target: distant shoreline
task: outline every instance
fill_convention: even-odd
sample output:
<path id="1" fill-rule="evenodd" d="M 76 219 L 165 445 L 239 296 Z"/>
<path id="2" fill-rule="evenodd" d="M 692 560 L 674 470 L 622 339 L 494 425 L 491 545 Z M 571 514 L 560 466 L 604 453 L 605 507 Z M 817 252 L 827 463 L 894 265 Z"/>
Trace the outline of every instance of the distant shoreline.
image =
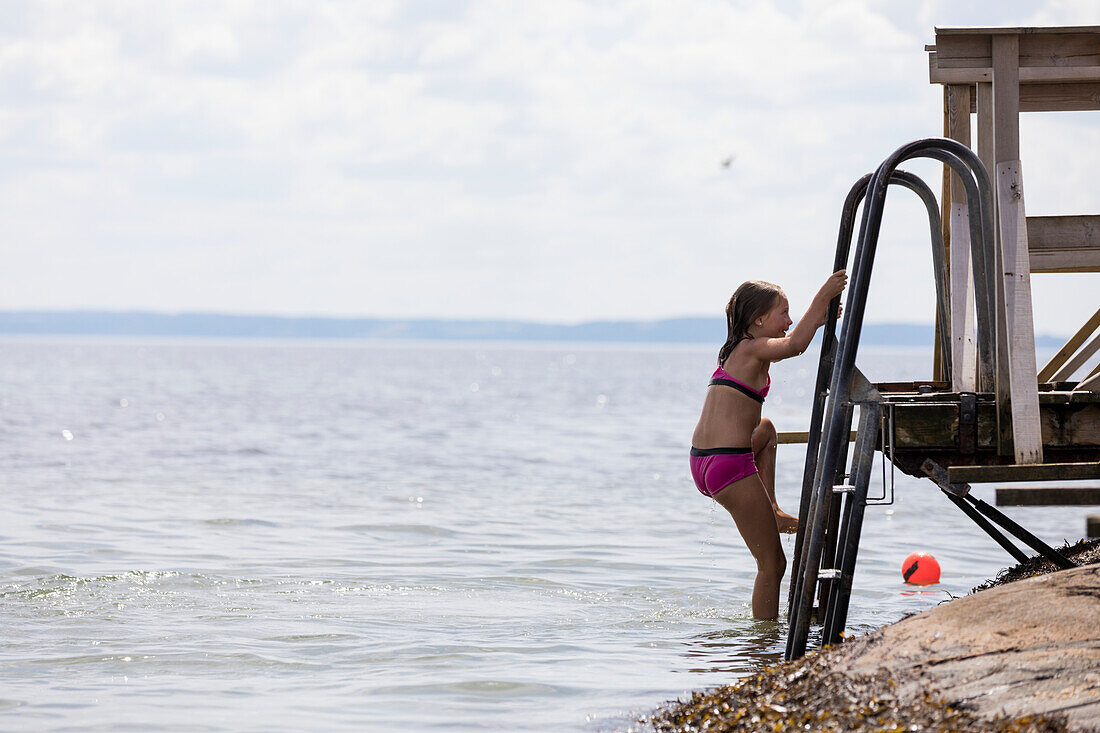
<path id="1" fill-rule="evenodd" d="M 724 341 L 726 329 L 723 318 L 689 317 L 642 321 L 592 321 L 575 324 L 561 324 L 511 320 L 382 319 L 370 318 L 300 317 L 206 313 L 165 314 L 149 312 L 75 311 L 0 311 L 0 335 L 22 335 L 192 337 L 411 340 L 712 344 Z M 931 346 L 934 333 L 932 324 L 885 323 L 864 325 L 861 342 L 868 345 Z M 1036 335 L 1036 346 L 1059 347 L 1066 339 L 1048 335 Z"/>

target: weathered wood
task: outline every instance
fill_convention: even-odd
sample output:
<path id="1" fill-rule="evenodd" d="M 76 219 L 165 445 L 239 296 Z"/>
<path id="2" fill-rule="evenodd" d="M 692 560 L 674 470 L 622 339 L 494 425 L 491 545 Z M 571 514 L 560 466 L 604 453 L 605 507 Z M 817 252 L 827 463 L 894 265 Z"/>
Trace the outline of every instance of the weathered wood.
<path id="1" fill-rule="evenodd" d="M 999 381 L 1008 381 L 1013 452 L 1017 463 L 1042 463 L 1042 450 L 1038 411 L 1029 263 L 1022 169 L 1019 159 L 1019 36 L 1001 35 L 992 38 L 994 78 L 994 144 L 997 167 L 995 174 L 998 206 L 998 223 L 1004 299 L 998 301 L 998 328 L 1003 308 L 1006 331 L 997 335 L 999 356 L 1007 351 L 1009 361 L 1007 375 L 1003 365 L 998 364 Z M 1005 414 L 1003 384 L 998 386 L 999 415 Z M 1003 424 L 1000 429 L 1003 447 L 1007 449 Z"/>
<path id="2" fill-rule="evenodd" d="M 1042 463 L 1042 449 L 1039 429 L 1034 335 L 1021 164 L 1017 161 L 1006 161 L 997 164 L 997 181 L 1005 299 L 1004 306 L 1008 328 L 1009 374 L 1009 390 L 1011 394 L 1011 415 L 1014 452 L 1017 463 Z"/>
<path id="3" fill-rule="evenodd" d="M 1020 112 L 1083 111 L 1100 110 L 1100 82 L 1088 82 L 1042 83 L 1020 83 Z M 975 85 L 970 84 L 971 93 L 970 110 L 972 114 L 977 112 Z"/>
<path id="4" fill-rule="evenodd" d="M 1058 84 L 1067 83 L 1084 83 L 1100 81 L 1100 66 L 1070 66 L 1068 67 L 1026 67 L 1019 70 L 1019 77 L 1021 84 L 1046 83 Z M 991 81 L 993 76 L 992 67 L 957 68 L 940 68 L 937 53 L 930 53 L 929 58 L 929 79 L 931 83 L 950 84 L 972 84 Z"/>
<path id="5" fill-rule="evenodd" d="M 1098 351 L 1100 351 L 1100 334 L 1097 334 L 1057 371 L 1052 378 L 1053 381 L 1063 381 L 1068 379 L 1079 369 Z"/>
<path id="6" fill-rule="evenodd" d="M 1076 216 L 1059 216 L 1027 217 L 1027 225 L 1031 271 L 1049 272 L 1054 271 L 1067 271 L 1090 272 L 1100 271 L 1100 215 L 1080 215 Z"/>
<path id="7" fill-rule="evenodd" d="M 1050 382 L 1055 374 L 1078 349 L 1082 343 L 1100 327 L 1100 308 L 1086 321 L 1086 322 L 1061 348 L 1048 362 L 1038 374 L 1038 382 Z"/>
<path id="8" fill-rule="evenodd" d="M 941 167 L 940 227 L 940 234 L 946 260 L 950 264 L 950 222 L 951 172 L 949 166 L 945 164 Z M 941 323 L 940 309 L 936 307 L 934 323 L 932 377 L 938 380 L 951 375 L 944 375 L 943 356 L 941 342 L 945 333 L 950 335 L 952 323 Z M 944 100 L 943 113 L 943 136 L 948 138 L 951 125 L 950 112 L 949 87 L 945 85 L 943 89 Z M 950 294 L 951 286 L 949 271 L 947 284 Z"/>
<path id="9" fill-rule="evenodd" d="M 1007 35 L 995 37 L 992 42 L 994 81 L 994 135 L 995 159 L 997 163 L 1019 161 L 1019 37 Z"/>
<path id="10" fill-rule="evenodd" d="M 924 393 L 937 391 L 942 392 L 948 390 L 950 386 L 949 382 L 942 380 L 919 380 L 915 381 L 901 381 L 879 382 L 873 383 L 873 387 L 880 392 L 905 393 Z"/>
<path id="11" fill-rule="evenodd" d="M 952 350 L 952 383 L 955 391 L 973 391 L 977 390 L 974 284 L 971 258 L 970 223 L 965 191 L 961 180 L 956 173 L 950 171 L 949 186 L 949 216 L 944 226 L 949 235 L 946 239 L 949 268 L 951 311 L 950 329 Z M 949 84 L 945 89 L 947 137 L 971 147 L 970 98 L 970 86 Z M 951 169 L 944 165 L 945 173 Z"/>
<path id="12" fill-rule="evenodd" d="M 1083 379 L 1074 391 L 1089 392 L 1100 394 L 1100 364 L 1095 368 L 1084 381 Z"/>
<path id="13" fill-rule="evenodd" d="M 920 396 L 934 401 L 896 401 L 895 397 L 888 400 L 894 407 L 895 443 L 898 450 L 952 449 L 961 450 L 959 431 L 960 421 L 960 404 L 958 394 L 942 393 L 937 395 Z M 1039 409 L 1042 443 L 1045 448 L 1060 450 L 1073 448 L 1092 449 L 1100 447 L 1100 395 L 1092 393 L 1063 393 L 1058 395 L 1043 394 Z M 978 451 L 996 450 L 997 445 L 995 405 L 986 396 L 975 405 L 975 446 Z"/>
<path id="14" fill-rule="evenodd" d="M 1026 481 L 1083 480 L 1100 478 L 1100 462 L 1088 463 L 1017 464 L 985 466 L 952 466 L 948 468 L 948 476 L 951 483 L 980 483 Z"/>
<path id="15" fill-rule="evenodd" d="M 1043 486 L 1039 487 L 1022 487 L 996 488 L 996 506 L 1077 506 L 1100 505 L 1100 487 L 1060 487 Z"/>
<path id="16" fill-rule="evenodd" d="M 777 433 L 777 444 L 808 444 L 809 436 L 809 431 L 783 431 Z M 849 442 L 856 440 L 856 431 L 850 431 Z"/>
<path id="17" fill-rule="evenodd" d="M 1086 530 L 1086 534 L 1089 539 L 1094 539 L 1100 537 L 1100 515 L 1090 515 L 1087 517 Z"/>
<path id="18" fill-rule="evenodd" d="M 1021 85 L 1020 94 L 1020 108 L 1022 112 L 1077 111 L 1088 111 L 1100 109 L 1100 82 L 1073 82 L 1044 84 L 1034 83 Z"/>
<path id="19" fill-rule="evenodd" d="M 992 36 L 1010 34 L 1046 34 L 1050 35 L 1073 34 L 1100 34 L 1100 25 L 1092 25 L 1088 26 L 1000 26 L 978 27 L 938 26 L 933 29 L 937 36 L 949 36 L 983 34 Z"/>
<path id="20" fill-rule="evenodd" d="M 968 69 L 987 68 L 993 66 L 993 45 L 1005 39 L 1014 38 L 1019 50 L 1018 56 L 1020 68 L 1054 68 L 1093 67 L 1100 66 L 1100 35 L 1092 33 L 1068 33 L 992 34 L 979 32 L 967 34 L 937 36 L 935 47 L 938 68 L 943 69 Z"/>

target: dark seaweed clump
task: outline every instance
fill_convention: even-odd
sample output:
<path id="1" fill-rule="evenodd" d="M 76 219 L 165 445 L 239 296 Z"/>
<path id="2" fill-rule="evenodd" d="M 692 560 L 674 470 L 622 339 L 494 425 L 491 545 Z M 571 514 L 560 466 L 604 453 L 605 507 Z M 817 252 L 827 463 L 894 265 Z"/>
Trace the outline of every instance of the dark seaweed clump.
<path id="1" fill-rule="evenodd" d="M 1027 561 L 1001 571 L 995 578 L 973 588 L 972 593 L 1003 585 L 1008 583 L 1057 571 L 1059 569 L 1055 564 L 1039 555 L 1032 557 Z M 1100 562 L 1100 539 L 1083 539 L 1072 545 L 1068 542 L 1058 549 L 1064 555 L 1079 565 L 1084 565 Z"/>
<path id="2" fill-rule="evenodd" d="M 1060 732 L 1069 730 L 1060 717 L 1039 716 L 993 719 L 979 717 L 969 712 L 952 707 L 944 700 L 925 693 L 920 699 L 903 701 L 894 695 L 895 683 L 887 674 L 855 676 L 836 671 L 835 650 L 827 649 L 798 660 L 771 666 L 733 685 L 693 694 L 690 700 L 673 702 L 642 723 L 657 733 L 681 732 L 758 731 L 958 731 L 964 733 L 1006 733 L 1018 731 Z"/>

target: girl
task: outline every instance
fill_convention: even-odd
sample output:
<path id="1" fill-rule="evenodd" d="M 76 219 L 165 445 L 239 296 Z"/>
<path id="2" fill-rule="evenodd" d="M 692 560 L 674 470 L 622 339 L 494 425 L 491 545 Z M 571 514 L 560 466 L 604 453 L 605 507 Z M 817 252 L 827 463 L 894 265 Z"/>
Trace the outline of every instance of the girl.
<path id="1" fill-rule="evenodd" d="M 712 376 L 699 421 L 693 435 L 690 461 L 693 478 L 700 492 L 716 500 L 729 512 L 756 561 L 758 570 L 752 597 L 752 614 L 759 619 L 775 619 L 778 615 L 779 585 L 787 565 L 778 534 L 796 532 L 798 519 L 778 509 L 774 492 L 776 432 L 771 420 L 761 417 L 761 408 L 770 386 L 770 363 L 802 354 L 825 321 L 828 303 L 842 292 L 847 280 L 846 272 L 840 269 L 826 280 L 797 326 L 787 335 L 791 323 L 787 298 L 779 287 L 762 281 L 747 281 L 736 290 L 726 308 L 728 336 L 718 355 L 718 368 Z"/>

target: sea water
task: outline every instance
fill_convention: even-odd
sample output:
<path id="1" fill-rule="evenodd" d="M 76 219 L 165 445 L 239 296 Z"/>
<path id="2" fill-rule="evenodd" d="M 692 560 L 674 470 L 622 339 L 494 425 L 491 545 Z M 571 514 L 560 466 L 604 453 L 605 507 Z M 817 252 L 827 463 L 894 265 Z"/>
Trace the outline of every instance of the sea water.
<path id="1" fill-rule="evenodd" d="M 5 505 L 0 533 L 0 730 L 617 730 L 676 697 L 731 681 L 781 657 L 784 624 L 753 621 L 748 605 L 755 566 L 728 516 L 691 484 L 686 453 L 714 360 L 713 347 L 419 343 L 98 340 L 6 339 L 0 364 L 0 436 Z M 1011 560 L 931 485 L 898 473 L 894 505 L 868 510 L 849 618 L 850 631 L 862 633 L 969 591 Z M 766 410 L 780 430 L 806 430 L 816 357 L 811 355 L 774 365 Z M 874 380 L 927 378 L 929 350 L 862 348 L 859 365 Z M 1083 534 L 1082 509 L 1007 510 L 1051 544 Z M 797 513 L 804 449 L 781 445 L 776 484 L 781 507 Z M 902 584 L 901 560 L 914 549 L 932 551 L 943 567 L 943 583 L 920 591 Z"/>

